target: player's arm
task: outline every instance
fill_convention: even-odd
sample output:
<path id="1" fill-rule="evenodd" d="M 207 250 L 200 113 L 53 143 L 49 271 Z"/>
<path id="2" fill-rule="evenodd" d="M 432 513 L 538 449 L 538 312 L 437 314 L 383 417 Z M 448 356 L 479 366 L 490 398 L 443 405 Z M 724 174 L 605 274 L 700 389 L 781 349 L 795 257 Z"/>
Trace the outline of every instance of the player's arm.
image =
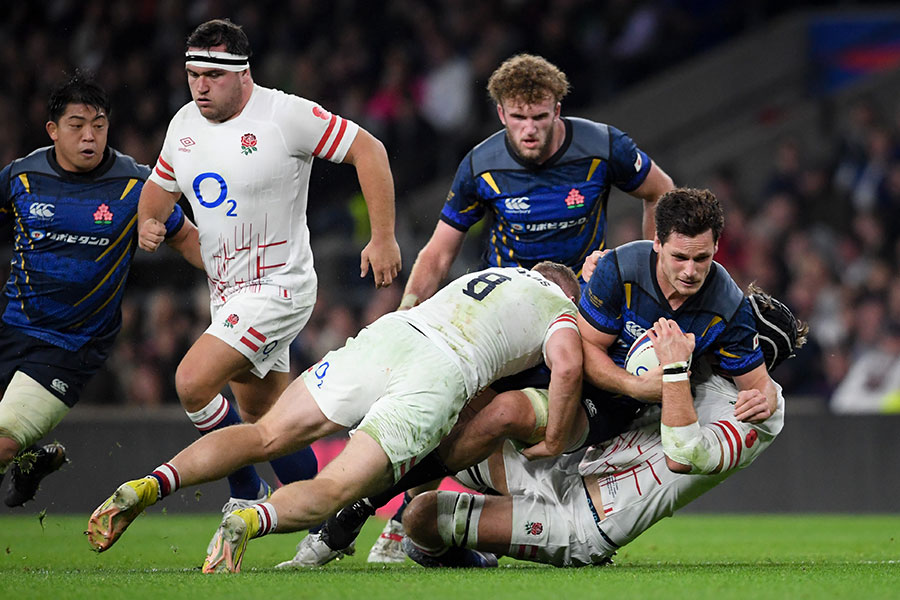
<path id="1" fill-rule="evenodd" d="M 176 203 L 180 196 L 180 192 L 169 192 L 149 179 L 143 186 L 138 204 L 138 246 L 147 252 L 155 252 L 165 239 L 166 231 L 165 223 L 171 214 Z"/>
<path id="2" fill-rule="evenodd" d="M 732 377 L 738 389 L 738 399 L 735 405 L 734 417 L 740 421 L 752 423 L 761 423 L 770 417 L 777 410 L 778 394 L 775 384 L 763 363 L 746 373 Z"/>
<path id="3" fill-rule="evenodd" d="M 447 275 L 453 262 L 459 254 L 465 238 L 465 232 L 459 230 L 439 220 L 431 238 L 419 253 L 410 273 L 399 309 L 408 309 L 433 295 Z"/>
<path id="4" fill-rule="evenodd" d="M 651 166 L 646 178 L 630 195 L 643 200 L 642 227 L 642 232 L 645 239 L 653 240 L 656 232 L 655 217 L 655 211 L 658 200 L 662 195 L 674 188 L 674 183 L 670 176 L 661 169 L 655 162 L 651 161 Z"/>
<path id="5" fill-rule="evenodd" d="M 342 162 L 354 165 L 368 211 L 372 237 L 361 253 L 361 277 L 366 277 L 371 264 L 376 287 L 388 287 L 397 276 L 402 267 L 400 249 L 395 237 L 395 217 L 394 186 L 388 156 L 383 144 L 364 129 L 360 128 Z"/>
<path id="6" fill-rule="evenodd" d="M 583 366 L 581 342 L 579 332 L 571 327 L 556 330 L 547 341 L 544 350 L 545 360 L 551 371 L 548 406 L 548 420 L 543 441 L 522 451 L 523 455 L 530 459 L 558 455 L 571 446 L 574 426 L 581 396 Z"/>
<path id="7" fill-rule="evenodd" d="M 609 355 L 608 350 L 616 340 L 616 335 L 597 330 L 578 312 L 577 321 L 582 340 L 584 368 L 584 376 L 587 381 L 601 389 L 620 394 L 645 402 L 659 402 L 661 398 L 661 385 L 658 368 L 640 377 L 631 374 L 617 365 Z"/>
<path id="8" fill-rule="evenodd" d="M 200 247 L 198 229 L 190 220 L 185 217 L 182 227 L 173 235 L 166 240 L 167 244 L 172 248 L 177 251 L 192 265 L 202 270 L 204 269 Z"/>
<path id="9" fill-rule="evenodd" d="M 695 339 L 693 334 L 684 334 L 674 320 L 661 318 L 654 325 L 649 334 L 659 361 L 663 368 L 662 385 L 661 435 L 668 470 L 678 473 L 710 473 L 719 471 L 723 463 L 722 445 L 710 428 L 700 427 L 691 389 L 687 365 L 694 348 Z"/>

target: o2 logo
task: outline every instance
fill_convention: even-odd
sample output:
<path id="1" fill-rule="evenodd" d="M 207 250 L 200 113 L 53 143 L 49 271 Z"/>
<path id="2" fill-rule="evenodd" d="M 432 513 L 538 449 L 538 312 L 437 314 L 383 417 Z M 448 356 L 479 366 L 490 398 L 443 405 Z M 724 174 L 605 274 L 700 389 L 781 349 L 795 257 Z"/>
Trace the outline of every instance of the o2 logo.
<path id="1" fill-rule="evenodd" d="M 314 372 L 314 375 L 319 381 L 316 387 L 321 389 L 324 382 L 324 379 L 327 373 L 330 363 L 326 362 L 322 362 L 317 365 Z"/>
<path id="2" fill-rule="evenodd" d="M 238 216 L 236 212 L 237 204 L 236 200 L 232 199 L 226 199 L 228 192 L 227 184 L 222 176 L 214 172 L 206 172 L 196 176 L 193 182 L 193 190 L 201 206 L 211 209 L 215 208 L 226 202 L 229 207 L 225 216 L 234 217 Z M 214 179 L 219 185 L 219 193 L 217 198 L 211 201 L 205 200 L 201 192 L 201 184 L 208 179 Z"/>

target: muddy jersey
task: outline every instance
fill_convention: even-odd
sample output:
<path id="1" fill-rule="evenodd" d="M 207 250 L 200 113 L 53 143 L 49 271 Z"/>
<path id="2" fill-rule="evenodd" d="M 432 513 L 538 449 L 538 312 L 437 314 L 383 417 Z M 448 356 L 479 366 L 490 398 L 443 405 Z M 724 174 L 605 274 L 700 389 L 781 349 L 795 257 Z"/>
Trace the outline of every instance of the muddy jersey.
<path id="1" fill-rule="evenodd" d="M 309 180 L 313 157 L 338 162 L 343 160 L 359 129 L 353 122 L 328 112 L 311 101 L 279 91 L 255 85 L 249 101 L 239 115 L 225 122 L 215 123 L 203 117 L 193 102 L 186 105 L 172 118 L 159 159 L 149 178 L 167 191 L 184 193 L 191 204 L 200 234 L 202 256 L 213 298 L 223 298 L 233 291 L 249 285 L 275 285 L 289 290 L 295 299 L 315 301 L 316 281 L 306 216 Z"/>
<path id="2" fill-rule="evenodd" d="M 438 345 L 462 371 L 469 397 L 499 378 L 533 367 L 543 360 L 544 344 L 557 329 L 566 327 L 575 329 L 575 305 L 557 285 L 548 281 L 538 273 L 521 268 L 490 268 L 454 280 L 423 303 L 409 310 L 392 313 L 389 318 L 407 321 Z"/>

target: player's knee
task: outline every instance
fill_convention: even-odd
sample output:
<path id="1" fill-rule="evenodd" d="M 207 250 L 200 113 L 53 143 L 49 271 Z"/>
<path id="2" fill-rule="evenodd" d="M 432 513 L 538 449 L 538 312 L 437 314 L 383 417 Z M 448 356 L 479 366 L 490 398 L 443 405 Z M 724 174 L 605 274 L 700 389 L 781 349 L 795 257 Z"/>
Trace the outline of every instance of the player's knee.
<path id="1" fill-rule="evenodd" d="M 201 372 L 185 361 L 182 361 L 177 368 L 175 376 L 175 386 L 178 397 L 184 409 L 190 412 L 198 411 L 204 408 L 215 396 L 218 390 L 208 391 Z"/>
<path id="2" fill-rule="evenodd" d="M 488 413 L 487 426 L 492 434 L 497 438 L 520 434 L 523 430 L 533 428 L 533 418 L 529 418 L 528 412 L 523 409 L 523 403 L 517 394 L 501 394 L 494 398 L 486 409 Z"/>
<path id="3" fill-rule="evenodd" d="M 0 468 L 8 466 L 16 455 L 21 450 L 21 446 L 14 439 L 0 435 Z"/>
<path id="4" fill-rule="evenodd" d="M 436 536 L 437 508 L 437 491 L 428 491 L 414 497 L 404 511 L 402 520 L 405 532 L 416 542 L 424 542 L 424 538 Z"/>

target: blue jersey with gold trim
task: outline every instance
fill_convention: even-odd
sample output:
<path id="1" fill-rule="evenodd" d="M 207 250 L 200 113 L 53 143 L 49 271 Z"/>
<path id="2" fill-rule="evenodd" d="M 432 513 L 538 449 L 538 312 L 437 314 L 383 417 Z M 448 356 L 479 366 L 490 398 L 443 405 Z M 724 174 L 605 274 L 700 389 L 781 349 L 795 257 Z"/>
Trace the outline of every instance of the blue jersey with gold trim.
<path id="1" fill-rule="evenodd" d="M 572 117 L 563 119 L 566 130 L 564 143 L 554 155 L 541 165 L 529 165 L 519 162 L 509 146 L 504 129 L 499 131 L 469 152 L 460 165 L 440 217 L 444 222 L 461 231 L 466 231 L 487 214 L 494 216 L 484 260 L 486 266 L 522 266 L 529 268 L 543 260 L 561 262 L 580 272 L 585 256 L 604 247 L 606 231 L 606 208 L 611 185 L 629 193 L 641 185 L 649 172 L 652 160 L 625 134 L 612 126 Z"/>
<path id="2" fill-rule="evenodd" d="M 699 291 L 688 299 L 676 310 L 672 310 L 660 289 L 655 275 L 657 256 L 650 241 L 637 241 L 619 247 L 602 258 L 586 287 L 579 304 L 579 312 L 595 329 L 619 336 L 608 352 L 616 364 L 623 368 L 626 354 L 633 343 L 660 318 L 665 317 L 676 321 L 684 332 L 694 333 L 696 339 L 693 358 L 705 355 L 722 371 L 729 375 L 741 375 L 763 363 L 763 356 L 759 346 L 754 317 L 748 301 L 726 270 L 714 261 L 706 281 Z"/>
<path id="3" fill-rule="evenodd" d="M 149 168 L 114 150 L 108 148 L 100 165 L 89 173 L 71 173 L 59 167 L 52 146 L 39 149 L 5 167 L 0 173 L 0 223 L 13 222 L 14 243 L 10 277 L 6 283 L 0 309 L 3 322 L 34 337 L 72 351 L 78 350 L 89 340 L 112 341 L 121 326 L 120 306 L 125 282 L 137 242 L 137 204 L 143 184 L 149 174 Z M 167 237 L 178 231 L 184 222 L 183 211 L 177 206 L 166 223 Z"/>

